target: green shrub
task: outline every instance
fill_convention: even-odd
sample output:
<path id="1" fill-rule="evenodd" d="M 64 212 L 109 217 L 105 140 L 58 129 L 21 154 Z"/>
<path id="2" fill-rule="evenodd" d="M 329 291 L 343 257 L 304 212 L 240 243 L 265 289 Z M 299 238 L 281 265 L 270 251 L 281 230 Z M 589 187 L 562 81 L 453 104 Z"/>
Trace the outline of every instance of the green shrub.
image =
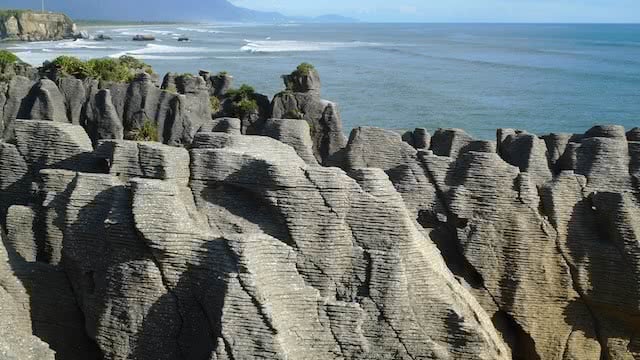
<path id="1" fill-rule="evenodd" d="M 157 125 L 153 122 L 147 118 L 144 122 L 141 128 L 136 130 L 132 130 L 132 139 L 135 141 L 151 141 L 155 142 L 159 141 Z"/>
<path id="2" fill-rule="evenodd" d="M 87 65 L 92 71 L 96 79 L 105 81 L 122 82 L 130 82 L 136 73 L 119 61 L 115 59 L 104 58 L 102 59 L 93 59 L 88 61 Z"/>
<path id="3" fill-rule="evenodd" d="M 45 64 L 44 68 L 53 67 L 65 74 L 74 76 L 74 77 L 82 79 L 90 77 L 95 77 L 95 75 L 90 67 L 86 63 L 79 59 L 75 57 L 69 56 L 60 56 L 48 64 Z"/>
<path id="4" fill-rule="evenodd" d="M 242 84 L 239 89 L 230 89 L 226 92 L 225 97 L 232 99 L 237 102 L 238 102 L 244 99 L 250 99 L 254 97 L 255 93 L 254 88 L 246 84 Z"/>
<path id="5" fill-rule="evenodd" d="M 131 56 L 125 55 L 124 55 L 119 58 L 120 62 L 127 67 L 133 70 L 141 70 L 149 74 L 154 74 L 153 70 L 151 66 Z"/>
<path id="6" fill-rule="evenodd" d="M 44 69 L 47 70 L 52 66 L 65 74 L 73 76 L 80 79 L 91 78 L 104 81 L 125 82 L 129 82 L 133 80 L 136 73 L 143 71 L 151 74 L 154 72 L 150 66 L 130 56 L 123 56 L 117 59 L 103 58 L 90 60 L 86 62 L 74 57 L 68 56 L 60 56 L 48 64 L 45 64 Z"/>
<path id="7" fill-rule="evenodd" d="M 256 101 L 252 99 L 242 99 L 241 101 L 233 103 L 235 115 L 239 118 L 243 118 L 258 110 L 258 106 Z"/>
<path id="8" fill-rule="evenodd" d="M 226 71 L 221 71 L 216 75 L 219 77 L 224 77 L 228 75 L 228 72 Z"/>
<path id="9" fill-rule="evenodd" d="M 212 113 L 217 113 L 220 111 L 221 103 L 219 99 L 215 96 L 211 96 L 210 99 L 210 105 Z"/>
<path id="10" fill-rule="evenodd" d="M 315 68 L 312 64 L 304 62 L 297 66 L 295 73 L 297 73 L 299 75 L 309 75 L 313 70 L 314 72 Z"/>
<path id="11" fill-rule="evenodd" d="M 165 90 L 166 91 L 173 94 L 177 94 L 178 92 L 176 87 L 175 84 L 171 84 L 167 86 Z"/>
<path id="12" fill-rule="evenodd" d="M 20 59 L 13 53 L 9 51 L 5 50 L 0 50 L 0 66 L 4 66 L 15 63 L 20 62 Z"/>
<path id="13" fill-rule="evenodd" d="M 232 106 L 233 116 L 240 118 L 243 118 L 259 109 L 256 99 L 255 92 L 254 88 L 246 84 L 242 84 L 239 89 L 231 89 L 226 92 L 225 97 L 232 100 Z"/>

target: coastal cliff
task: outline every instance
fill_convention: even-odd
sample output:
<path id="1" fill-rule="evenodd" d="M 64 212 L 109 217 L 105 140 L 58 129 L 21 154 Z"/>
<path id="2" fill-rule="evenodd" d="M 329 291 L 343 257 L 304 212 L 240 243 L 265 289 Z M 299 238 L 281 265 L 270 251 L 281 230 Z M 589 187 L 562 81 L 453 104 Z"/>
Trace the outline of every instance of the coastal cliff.
<path id="1" fill-rule="evenodd" d="M 76 27 L 72 20 L 67 15 L 56 13 L 40 13 L 27 10 L 0 10 L 0 40 L 35 41 L 44 41 L 59 40 L 73 38 L 77 32 Z"/>
<path id="2" fill-rule="evenodd" d="M 69 359 L 606 359 L 640 358 L 640 227 L 640 130 L 611 125 L 594 127 L 583 134 L 534 135 L 521 130 L 498 129 L 495 141 L 476 140 L 460 129 L 394 131 L 360 126 L 345 139 L 336 103 L 322 99 L 318 72 L 307 64 L 284 77 L 286 89 L 270 101 L 246 86 L 234 90 L 229 74 L 167 75 L 162 81 L 143 66 L 121 58 L 134 71 L 121 73 L 127 81 L 109 81 L 65 73 L 62 66 L 39 69 L 40 76 L 12 75 L 0 83 L 0 225 L 0 321 L 13 329 L 0 337 L 0 352 L 10 358 Z"/>

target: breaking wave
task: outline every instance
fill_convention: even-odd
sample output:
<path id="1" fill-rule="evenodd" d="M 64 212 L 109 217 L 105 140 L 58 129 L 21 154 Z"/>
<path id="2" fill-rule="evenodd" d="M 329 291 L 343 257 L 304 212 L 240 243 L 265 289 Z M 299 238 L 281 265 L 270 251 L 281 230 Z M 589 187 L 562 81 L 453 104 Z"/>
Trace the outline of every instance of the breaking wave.
<path id="1" fill-rule="evenodd" d="M 143 48 L 123 51 L 115 54 L 108 56 L 112 58 L 117 58 L 124 55 L 128 55 L 136 57 L 143 58 L 151 59 L 151 56 L 155 55 L 164 54 L 188 54 L 197 53 L 210 52 L 210 50 L 205 48 L 189 47 L 183 47 L 164 45 L 152 44 L 148 44 Z M 195 57 L 196 59 L 201 57 Z"/>
<path id="2" fill-rule="evenodd" d="M 381 45 L 376 43 L 356 42 L 313 42 L 289 40 L 245 40 L 246 44 L 239 49 L 242 51 L 256 53 L 287 52 L 299 52 L 322 51 L 328 51 L 348 48 L 377 46 Z"/>

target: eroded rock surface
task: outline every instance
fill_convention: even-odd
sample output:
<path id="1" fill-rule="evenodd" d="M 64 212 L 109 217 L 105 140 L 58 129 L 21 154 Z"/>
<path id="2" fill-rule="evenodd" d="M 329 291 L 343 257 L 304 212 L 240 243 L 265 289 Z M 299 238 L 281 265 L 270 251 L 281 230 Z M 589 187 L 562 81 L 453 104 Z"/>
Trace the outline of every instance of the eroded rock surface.
<path id="1" fill-rule="evenodd" d="M 616 126 L 597 126 L 583 134 L 556 134 L 540 137 L 519 130 L 499 129 L 496 143 L 476 141 L 458 129 L 440 130 L 432 137 L 430 150 L 416 149 L 401 145 L 399 135 L 379 129 L 359 128 L 353 131 L 345 153 L 346 167 L 373 166 L 384 169 L 410 210 L 440 249 L 450 269 L 470 290 L 489 314 L 516 359 L 633 359 L 639 356 L 637 339 L 638 285 L 637 228 L 639 206 L 638 202 L 637 149 L 633 130 L 626 134 L 623 128 Z M 414 137 L 405 135 L 404 140 L 414 146 Z"/>
<path id="2" fill-rule="evenodd" d="M 17 75 L 0 84 L 0 116 L 3 134 L 0 151 L 0 322 L 0 357 L 11 359 L 249 359 L 640 359 L 640 204 L 640 135 L 617 126 L 597 126 L 582 134 L 535 135 L 516 129 L 498 129 L 495 141 L 475 140 L 461 129 L 440 129 L 431 136 L 423 127 L 403 133 L 369 127 L 355 128 L 346 142 L 334 106 L 320 99 L 317 73 L 285 79 L 291 88 L 274 99 L 273 112 L 284 116 L 250 124 L 263 136 L 248 135 L 246 119 L 212 117 L 210 98 L 226 91 L 210 74 L 167 76 L 162 90 L 149 75 L 141 74 L 128 84 L 64 78 L 38 80 Z M 131 140 L 131 135 L 151 122 L 160 142 Z"/>

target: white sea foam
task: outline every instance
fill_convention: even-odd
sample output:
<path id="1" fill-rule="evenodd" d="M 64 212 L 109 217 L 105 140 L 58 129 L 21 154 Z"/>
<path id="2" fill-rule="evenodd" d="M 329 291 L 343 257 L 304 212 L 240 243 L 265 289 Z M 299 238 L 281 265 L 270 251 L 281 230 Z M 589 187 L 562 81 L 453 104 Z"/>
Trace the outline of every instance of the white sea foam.
<path id="1" fill-rule="evenodd" d="M 144 60 L 196 60 L 205 59 L 205 57 L 201 56 L 182 56 L 160 55 L 154 55 L 144 54 L 140 55 L 134 54 L 128 55 L 131 56 L 137 59 Z"/>
<path id="2" fill-rule="evenodd" d="M 187 32 L 209 33 L 217 34 L 222 33 L 222 31 L 216 30 L 203 29 L 191 28 L 179 27 L 175 29 L 177 30 Z"/>
<path id="3" fill-rule="evenodd" d="M 163 30 L 144 30 L 147 32 L 153 33 L 155 34 L 168 35 L 173 33 L 173 31 Z"/>
<path id="4" fill-rule="evenodd" d="M 52 60 L 61 55 L 66 54 L 63 52 L 57 52 L 52 50 L 46 49 L 50 51 L 31 51 L 31 50 L 19 52 L 15 52 L 16 56 L 17 56 L 23 61 L 33 66 L 39 66 L 43 64 L 43 62 Z M 85 54 L 81 55 L 77 55 L 78 58 L 85 60 L 95 57 L 89 54 Z"/>
<path id="5" fill-rule="evenodd" d="M 18 44 L 8 48 L 10 50 L 33 50 L 56 49 L 62 49 L 66 50 L 71 49 L 108 49 L 108 47 L 102 42 L 80 39 L 78 40 L 48 41 L 34 42 L 22 44 Z"/>
<path id="6" fill-rule="evenodd" d="M 348 48 L 374 46 L 381 45 L 376 43 L 354 42 L 312 42 L 288 40 L 265 40 L 257 41 L 245 39 L 246 44 L 240 48 L 241 51 L 257 53 L 266 52 L 264 53 L 277 52 L 297 52 L 320 51 L 327 51 Z"/>
<path id="7" fill-rule="evenodd" d="M 142 56 L 146 56 L 145 58 L 149 59 L 148 55 L 169 54 L 202 53 L 206 52 L 210 52 L 211 50 L 206 48 L 188 47 L 171 46 L 167 45 L 151 44 L 147 44 L 145 47 L 133 50 L 127 50 L 108 56 L 112 58 L 117 58 L 123 55 L 137 56 L 142 58 Z"/>

